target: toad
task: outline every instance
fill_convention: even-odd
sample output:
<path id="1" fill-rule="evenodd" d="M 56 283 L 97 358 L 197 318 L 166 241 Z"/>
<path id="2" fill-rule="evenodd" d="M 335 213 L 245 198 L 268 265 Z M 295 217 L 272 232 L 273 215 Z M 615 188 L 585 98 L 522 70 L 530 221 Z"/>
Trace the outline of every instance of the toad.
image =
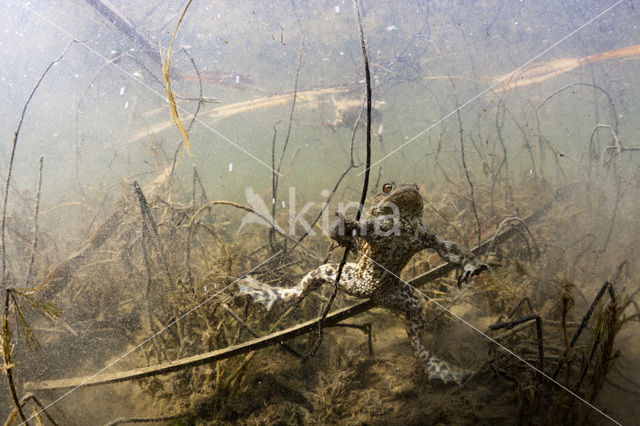
<path id="1" fill-rule="evenodd" d="M 427 323 L 421 299 L 415 294 L 412 287 L 398 277 L 414 254 L 426 249 L 434 249 L 445 261 L 461 266 L 462 272 L 458 279 L 458 286 L 489 267 L 477 259 L 468 249 L 433 232 L 422 221 L 423 201 L 416 184 L 397 185 L 387 182 L 382 188 L 382 192 L 371 198 L 371 207 L 366 219 L 357 222 L 336 212 L 338 219 L 331 228 L 330 235 L 339 245 L 357 250 L 361 254 L 358 263 L 345 263 L 339 282 L 339 290 L 359 298 L 370 298 L 378 305 L 405 315 L 406 329 L 414 354 L 418 359 L 429 379 L 439 379 L 443 381 L 460 383 L 465 375 L 465 371 L 435 357 L 425 346 L 422 340 L 422 333 Z M 320 266 L 306 275 L 294 288 L 279 288 L 260 283 L 253 278 L 238 284 L 242 293 L 249 295 L 270 310 L 274 305 L 299 301 L 324 284 L 334 284 L 339 265 L 328 263 Z"/>

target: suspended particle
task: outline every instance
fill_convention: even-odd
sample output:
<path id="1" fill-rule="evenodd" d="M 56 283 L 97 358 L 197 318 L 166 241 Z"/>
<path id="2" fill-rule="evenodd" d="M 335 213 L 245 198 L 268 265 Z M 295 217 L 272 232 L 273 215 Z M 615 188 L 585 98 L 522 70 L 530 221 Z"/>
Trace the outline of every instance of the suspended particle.
<path id="1" fill-rule="evenodd" d="M 228 171 L 231 172 L 233 171 L 233 164 L 231 163 L 229 163 L 228 167 Z"/>

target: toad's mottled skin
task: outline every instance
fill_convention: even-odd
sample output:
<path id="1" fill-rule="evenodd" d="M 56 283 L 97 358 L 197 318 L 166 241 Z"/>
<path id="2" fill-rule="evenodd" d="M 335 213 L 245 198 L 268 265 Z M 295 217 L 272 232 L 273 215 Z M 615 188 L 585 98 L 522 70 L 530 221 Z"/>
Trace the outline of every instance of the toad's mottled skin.
<path id="1" fill-rule="evenodd" d="M 385 184 L 382 191 L 371 199 L 372 206 L 366 219 L 358 223 L 339 214 L 339 220 L 331 229 L 331 237 L 341 245 L 359 249 L 361 256 L 359 262 L 345 264 L 340 278 L 339 289 L 350 295 L 361 298 L 370 298 L 378 304 L 405 315 L 407 332 L 414 352 L 430 379 L 440 379 L 445 382 L 453 381 L 458 382 L 465 376 L 463 372 L 436 358 L 424 347 L 421 337 L 426 322 L 421 301 L 410 286 L 399 278 L 402 270 L 414 254 L 427 248 L 434 249 L 444 260 L 461 266 L 463 271 L 458 284 L 487 269 L 486 265 L 477 260 L 469 250 L 430 231 L 421 221 L 423 202 L 416 185 L 403 185 Z M 269 308 L 276 303 L 300 300 L 323 284 L 335 283 L 338 265 L 326 263 L 306 275 L 295 288 L 268 288 L 254 280 L 240 286 L 241 290 Z"/>

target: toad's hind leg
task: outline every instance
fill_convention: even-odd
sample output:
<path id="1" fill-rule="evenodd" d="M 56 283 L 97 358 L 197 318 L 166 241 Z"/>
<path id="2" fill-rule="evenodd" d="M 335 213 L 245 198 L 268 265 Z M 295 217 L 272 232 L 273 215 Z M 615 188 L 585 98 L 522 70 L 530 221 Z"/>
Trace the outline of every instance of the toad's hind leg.
<path id="1" fill-rule="evenodd" d="M 299 301 L 324 284 L 332 284 L 335 280 L 338 269 L 338 266 L 334 264 L 324 264 L 307 274 L 295 287 L 287 288 L 276 287 L 265 284 L 258 281 L 252 277 L 247 277 L 237 284 L 241 293 L 250 295 L 254 302 L 260 303 L 268 309 L 271 309 L 274 305 L 284 304 L 295 301 Z M 356 272 L 357 265 L 353 263 L 347 263 L 344 267 L 341 276 L 339 288 L 349 294 L 354 293 L 350 290 L 355 286 L 354 281 L 357 275 Z"/>
<path id="2" fill-rule="evenodd" d="M 425 346 L 422 340 L 422 333 L 426 324 L 426 318 L 423 312 L 421 300 L 414 295 L 410 287 L 401 284 L 401 287 L 396 287 L 391 291 L 380 297 L 379 303 L 382 305 L 395 311 L 404 313 L 406 320 L 406 330 L 415 355 L 421 363 L 425 372 L 430 379 L 441 379 L 444 383 L 453 382 L 460 383 L 468 373 L 463 370 L 437 358 L 430 353 Z"/>

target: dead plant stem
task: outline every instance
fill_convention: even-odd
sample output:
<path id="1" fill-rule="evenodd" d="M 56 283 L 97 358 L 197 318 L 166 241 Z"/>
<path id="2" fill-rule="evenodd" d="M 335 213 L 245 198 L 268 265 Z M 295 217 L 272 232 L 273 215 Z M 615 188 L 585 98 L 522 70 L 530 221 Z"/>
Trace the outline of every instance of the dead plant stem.
<path id="1" fill-rule="evenodd" d="M 366 165 L 364 178 L 359 207 L 357 211 L 355 221 L 359 222 L 367 196 L 371 163 L 371 123 L 372 99 L 371 78 L 363 27 L 357 0 L 353 0 L 354 8 L 357 20 L 363 58 L 365 71 L 366 95 L 367 125 L 366 123 Z M 305 360 L 313 356 L 319 347 L 322 341 L 322 333 L 324 321 L 329 312 L 333 302 L 336 296 L 343 269 L 345 265 L 350 251 L 350 247 L 346 247 L 336 275 L 334 286 L 334 290 L 321 316 L 318 326 L 318 336 L 310 352 L 305 356 Z"/>
<path id="2" fill-rule="evenodd" d="M 140 205 L 142 233 L 141 242 L 142 251 L 146 272 L 146 279 L 144 303 L 145 303 L 150 330 L 154 333 L 158 331 L 156 328 L 153 317 L 153 310 L 151 304 L 151 289 L 153 280 L 152 277 L 152 272 L 149 249 L 147 245 L 147 241 L 151 241 L 151 237 L 147 219 L 146 218 L 148 206 L 140 188 L 137 182 L 133 182 L 133 186 Z M 162 353 L 159 348 L 155 339 L 153 339 L 153 347 L 158 360 L 162 360 Z"/>
<path id="3" fill-rule="evenodd" d="M 15 365 L 12 356 L 13 346 L 11 340 L 11 331 L 8 321 L 10 305 L 10 294 L 12 290 L 11 288 L 4 289 L 4 310 L 2 318 L 2 343 L 3 369 L 7 379 L 7 382 L 11 398 L 15 408 L 22 422 L 28 426 L 27 420 L 20 404 L 14 382 L 13 377 L 12 370 Z"/>
<path id="4" fill-rule="evenodd" d="M 298 88 L 300 69 L 304 44 L 304 34 L 300 40 L 297 57 L 296 72 L 294 80 L 294 88 L 291 107 L 288 122 L 287 131 L 278 163 L 276 168 L 275 161 L 275 151 L 277 131 L 275 124 L 272 144 L 272 205 L 272 216 L 275 220 L 275 211 L 277 203 L 280 173 L 282 164 L 290 139 L 297 98 Z M 277 249 L 275 246 L 275 228 L 272 226 L 269 233 L 269 239 L 272 251 L 274 253 Z M 287 251 L 285 246 L 282 259 Z"/>
<path id="5" fill-rule="evenodd" d="M 2 247 L 2 269 L 1 273 L 2 287 L 4 290 L 7 286 L 5 274 L 6 274 L 6 249 L 5 232 L 9 190 L 11 181 L 13 166 L 18 139 L 27 109 L 36 91 L 46 75 L 51 68 L 64 57 L 69 48 L 76 40 L 71 40 L 65 47 L 60 55 L 47 66 L 37 81 L 29 95 L 23 107 L 17 127 L 14 133 L 9 163 L 5 183 L 1 225 L 0 226 L 0 243 Z"/>
<path id="6" fill-rule="evenodd" d="M 33 240 L 32 244 L 30 261 L 25 279 L 25 283 L 24 287 L 28 288 L 29 286 L 37 249 L 38 242 L 39 226 L 38 221 L 39 215 L 40 201 L 42 181 L 42 175 L 44 156 L 41 156 L 39 160 L 38 179 L 37 187 L 36 192 L 36 197 L 34 209 L 34 217 Z"/>
<path id="7" fill-rule="evenodd" d="M 182 136 L 185 149 L 190 153 L 191 146 L 188 132 L 180 118 L 174 93 L 171 87 L 171 57 L 173 45 L 180 25 L 192 1 L 193 0 L 189 0 L 184 8 L 173 33 L 169 48 L 165 56 L 161 49 L 161 54 L 163 73 L 166 86 L 167 97 L 169 102 L 173 121 L 180 132 Z"/>
<path id="8" fill-rule="evenodd" d="M 456 110 L 456 112 L 459 128 L 461 155 L 461 159 L 465 174 L 470 190 L 471 205 L 477 227 L 477 244 L 480 245 L 482 240 L 481 235 L 482 230 L 476 207 L 474 188 L 468 169 L 465 158 L 464 141 L 463 130 L 459 103 L 453 80 L 449 79 L 454 90 L 454 95 Z"/>
<path id="9" fill-rule="evenodd" d="M 199 87 L 199 94 L 197 100 L 197 104 L 196 109 L 192 116 L 191 115 L 191 120 L 186 130 L 188 135 L 197 119 L 199 113 L 202 105 L 205 101 L 203 97 L 203 85 L 201 75 L 197 66 L 194 59 L 190 56 L 187 50 L 183 48 L 184 53 L 188 56 L 197 76 Z M 180 149 L 183 145 L 184 140 L 182 138 L 176 148 L 174 152 L 171 171 L 169 176 L 169 182 L 172 182 L 175 169 L 177 162 L 178 156 Z"/>

